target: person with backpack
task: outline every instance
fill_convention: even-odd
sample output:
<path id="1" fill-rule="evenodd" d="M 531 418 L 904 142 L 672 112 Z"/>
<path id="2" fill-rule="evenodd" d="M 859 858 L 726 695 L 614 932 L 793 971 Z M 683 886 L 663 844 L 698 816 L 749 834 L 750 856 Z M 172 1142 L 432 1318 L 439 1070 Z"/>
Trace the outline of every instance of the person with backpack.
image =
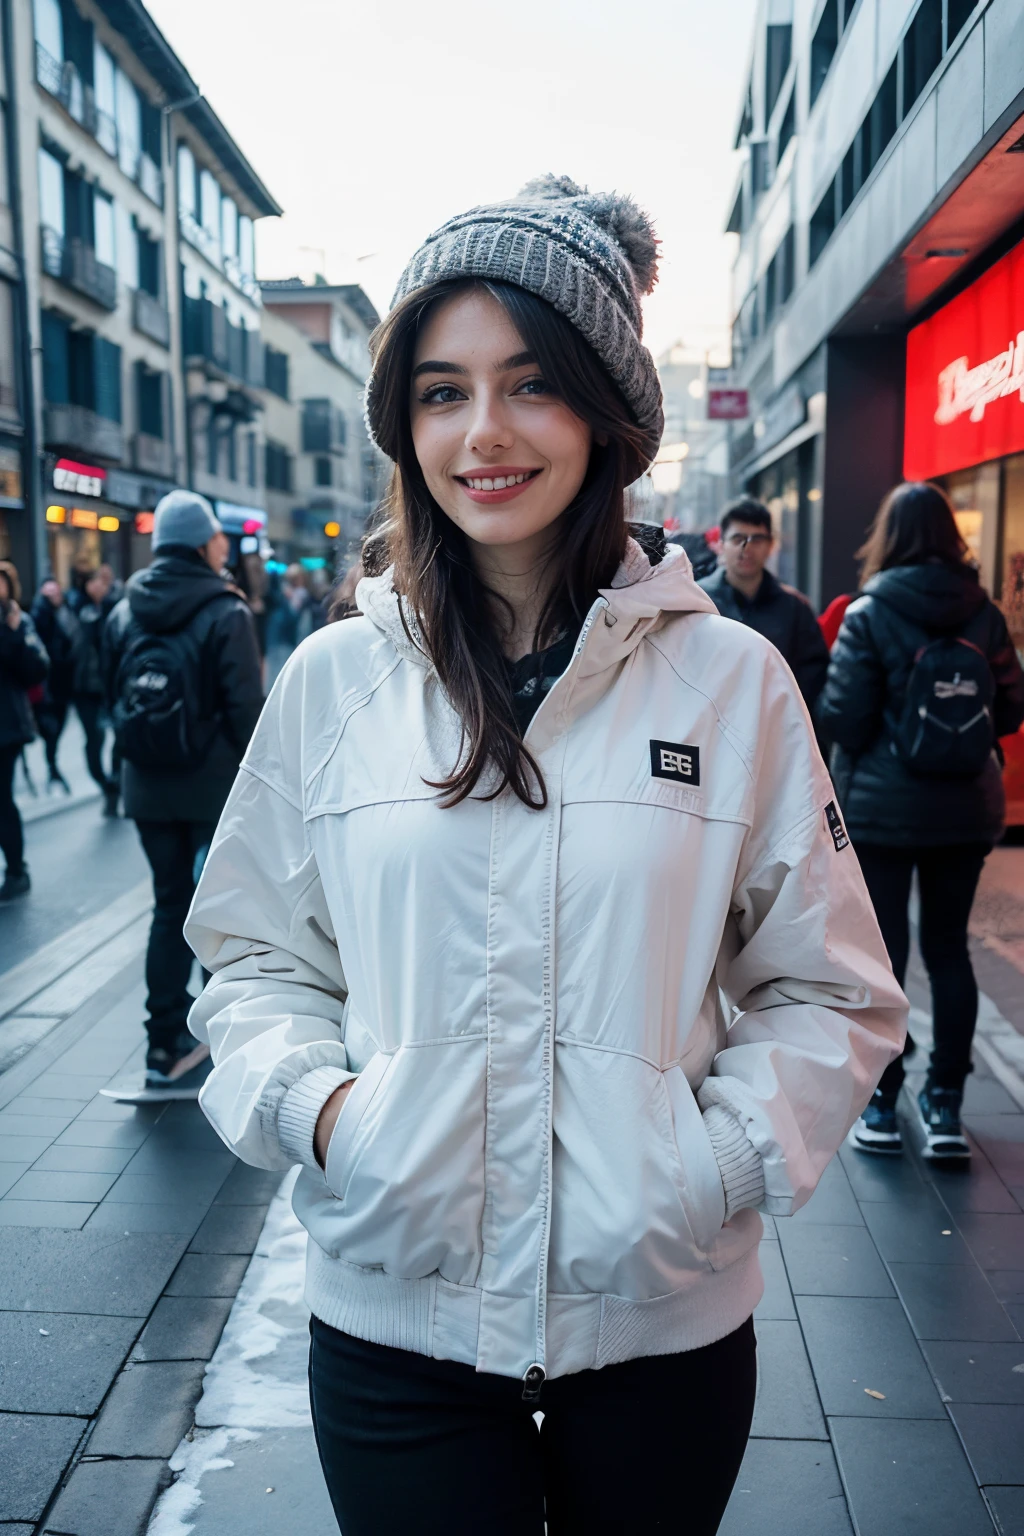
<path id="1" fill-rule="evenodd" d="M 147 954 L 147 1087 L 178 1098 L 198 1095 L 209 1049 L 197 1045 L 186 1029 L 192 954 L 181 933 L 201 863 L 262 707 L 261 665 L 252 615 L 242 594 L 221 575 L 229 543 L 206 499 L 179 489 L 162 498 L 155 511 L 152 565 L 132 577 L 108 624 L 104 660 L 108 695 L 121 757 L 125 816 L 134 819 L 153 874 L 155 907 Z"/>
<path id="2" fill-rule="evenodd" d="M 1005 803 L 998 739 L 1017 730 L 1024 719 L 1024 677 L 1002 614 L 981 587 L 945 493 L 932 483 L 899 484 L 883 501 L 861 552 L 860 594 L 845 614 L 832 654 L 817 716 L 833 741 L 832 772 L 848 833 L 856 848 L 897 978 L 903 983 L 909 952 L 909 901 L 915 869 L 920 896 L 919 943 L 931 986 L 934 1042 L 926 1083 L 916 1098 L 928 1157 L 964 1159 L 971 1154 L 960 1121 L 963 1086 L 969 1073 L 978 997 L 968 946 L 969 915 L 985 858 L 1004 830 Z M 893 1154 L 903 1149 L 895 1105 L 905 1075 L 902 1055 L 889 1065 L 853 1133 L 863 1151 Z"/>
<path id="3" fill-rule="evenodd" d="M 24 860 L 23 825 L 14 797 L 13 785 L 15 766 L 25 747 L 35 736 L 35 726 L 28 693 L 45 681 L 49 667 L 47 653 L 29 616 L 20 608 L 21 590 L 17 568 L 7 560 L 0 560 L 0 849 L 5 859 L 5 875 L 0 887 L 0 905 L 28 895 L 31 887 L 29 872 Z"/>

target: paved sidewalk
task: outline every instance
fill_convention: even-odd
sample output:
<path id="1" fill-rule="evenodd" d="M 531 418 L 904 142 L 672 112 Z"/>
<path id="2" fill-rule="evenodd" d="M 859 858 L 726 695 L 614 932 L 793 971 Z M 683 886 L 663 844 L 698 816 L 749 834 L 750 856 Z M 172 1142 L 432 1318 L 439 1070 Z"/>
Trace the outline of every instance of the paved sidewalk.
<path id="1" fill-rule="evenodd" d="M 100 801 L 100 789 L 88 774 L 85 758 L 85 736 L 78 715 L 71 709 L 58 748 L 58 766 L 70 788 L 70 796 L 58 787 L 50 791 L 43 741 L 38 738 L 25 748 L 24 761 L 15 770 L 15 798 L 24 822 L 29 823 L 91 801 Z M 104 752 L 104 760 L 109 768 L 111 735 L 108 730 Z"/>
<path id="2" fill-rule="evenodd" d="M 1024 1111 L 980 1059 L 965 1099 L 975 1155 L 970 1172 L 939 1171 L 920 1161 L 907 1103 L 911 1147 L 903 1161 L 868 1158 L 845 1146 L 807 1207 L 793 1218 L 767 1220 L 761 1254 L 767 1290 L 756 1314 L 760 1382 L 752 1437 L 720 1536 L 993 1536 L 1024 1536 Z M 253 1261 L 206 1379 L 195 1425 L 170 1464 L 179 1479 L 159 1502 L 148 1536 L 279 1536 L 283 1519 L 294 1536 L 338 1536 L 316 1459 L 305 1393 L 308 1314 L 301 1301 L 304 1236 L 287 1204 L 290 1176 L 271 1209 Z M 909 982 L 922 1064 L 929 1033 L 923 977 L 917 969 Z M 999 1014 L 987 1003 L 986 1034 Z"/>

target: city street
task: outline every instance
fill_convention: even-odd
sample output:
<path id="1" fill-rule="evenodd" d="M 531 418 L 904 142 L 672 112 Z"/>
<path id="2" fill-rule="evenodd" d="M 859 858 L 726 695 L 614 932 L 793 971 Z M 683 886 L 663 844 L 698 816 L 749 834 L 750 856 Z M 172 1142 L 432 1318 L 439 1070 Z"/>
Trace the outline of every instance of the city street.
<path id="1" fill-rule="evenodd" d="M 308 1315 L 301 1300 L 305 1236 L 289 1209 L 287 1179 L 243 1168 L 220 1145 L 194 1104 L 131 1108 L 97 1096 L 100 1088 L 142 1059 L 142 955 L 148 906 L 133 826 L 101 820 L 96 801 L 35 820 L 27 830 L 36 887 L 31 901 L 1 917 L 0 1047 L 9 1065 L 0 1077 L 0 1465 L 0 1532 L 88 1536 L 268 1536 L 285 1528 L 302 1536 L 329 1536 L 335 1527 L 316 1458 L 305 1387 Z M 913 1153 L 901 1161 L 870 1160 L 845 1147 L 807 1208 L 791 1219 L 767 1220 L 761 1254 L 767 1292 L 758 1310 L 759 1394 L 752 1438 L 723 1528 L 724 1536 L 842 1536 L 886 1530 L 956 1536 L 1024 1532 L 1024 1121 L 1024 848 L 995 852 L 974 910 L 974 950 L 986 994 L 965 1108 L 975 1156 L 969 1173 L 936 1172 Z M 926 1046 L 929 1020 L 920 972 L 911 980 L 914 1037 Z"/>

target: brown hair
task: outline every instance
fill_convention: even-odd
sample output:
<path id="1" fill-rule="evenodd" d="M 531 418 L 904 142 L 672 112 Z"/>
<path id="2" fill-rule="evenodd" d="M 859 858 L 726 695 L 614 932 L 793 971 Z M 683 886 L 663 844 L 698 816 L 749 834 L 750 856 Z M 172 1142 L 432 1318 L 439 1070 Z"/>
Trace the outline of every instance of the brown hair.
<path id="1" fill-rule="evenodd" d="M 497 785 L 484 798 L 494 798 L 507 786 L 532 809 L 546 805 L 546 792 L 538 765 L 519 736 L 497 620 L 503 603 L 476 575 L 467 538 L 430 495 L 414 450 L 409 413 L 410 381 L 418 333 L 434 306 L 458 291 L 482 286 L 502 305 L 549 385 L 595 435 L 590 461 L 581 490 L 559 519 L 552 585 L 533 640 L 537 647 L 583 619 L 599 588 L 609 585 L 624 554 L 627 535 L 623 489 L 642 472 L 644 436 L 599 358 L 577 330 L 545 301 L 510 284 L 460 279 L 435 282 L 407 296 L 371 336 L 372 383 L 388 438 L 382 445 L 396 461 L 380 524 L 364 546 L 363 564 L 370 574 L 393 562 L 395 590 L 404 596 L 422 634 L 422 644 L 463 727 L 458 759 L 445 779 L 430 783 L 442 792 L 442 805 L 451 806 L 470 796 L 488 765 L 497 769 Z"/>
<path id="2" fill-rule="evenodd" d="M 965 563 L 968 551 L 957 525 L 951 504 L 943 489 L 929 482 L 905 482 L 893 488 L 883 500 L 873 521 L 866 540 L 856 554 L 861 566 L 859 585 L 861 589 L 877 572 L 897 566 L 913 565 L 936 561 L 954 566 Z"/>
<path id="3" fill-rule="evenodd" d="M 6 560 L 0 560 L 0 575 L 6 578 L 9 591 L 9 599 L 20 604 L 21 600 L 21 587 L 18 573 L 14 564 Z"/>

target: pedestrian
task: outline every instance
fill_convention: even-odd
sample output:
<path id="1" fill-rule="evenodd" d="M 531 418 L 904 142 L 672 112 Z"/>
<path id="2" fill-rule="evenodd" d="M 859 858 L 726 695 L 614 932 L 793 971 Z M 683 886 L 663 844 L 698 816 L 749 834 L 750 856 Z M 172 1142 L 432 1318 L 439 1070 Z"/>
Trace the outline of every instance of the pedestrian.
<path id="1" fill-rule="evenodd" d="M 772 642 L 782 654 L 792 670 L 808 709 L 812 711 L 825 680 L 829 653 L 810 604 L 799 591 L 779 581 L 765 565 L 775 546 L 770 510 L 753 496 L 742 496 L 727 506 L 721 519 L 720 564 L 717 572 L 699 581 L 723 615 L 754 628 Z"/>
<path id="2" fill-rule="evenodd" d="M 102 655 L 105 625 L 119 597 L 110 566 L 102 565 L 96 568 L 75 570 L 67 603 L 77 625 L 74 646 L 72 681 L 72 700 L 85 734 L 87 769 L 103 795 L 103 815 L 117 817 L 120 797 L 115 742 L 110 773 L 106 770 L 103 759 L 106 734 L 106 719 Z"/>
<path id="3" fill-rule="evenodd" d="M 154 912 L 147 952 L 146 1089 L 176 1098 L 196 1097 L 206 1070 L 207 1047 L 196 1045 L 186 1028 L 192 956 L 182 931 L 200 865 L 262 706 L 260 660 L 252 616 L 242 594 L 221 575 L 229 543 L 206 499 L 180 489 L 165 496 L 155 508 L 152 565 L 130 578 L 125 595 L 110 617 L 104 658 L 107 686 L 121 752 L 125 814 L 134 820 L 154 878 Z"/>
<path id="4" fill-rule="evenodd" d="M 15 766 L 25 747 L 35 736 L 34 721 L 26 692 L 45 681 L 49 665 L 46 651 L 29 616 L 20 608 L 21 586 L 15 565 L 0 559 L 0 848 L 5 858 L 5 876 L 0 888 L 0 904 L 28 895 L 32 883 L 24 857 L 23 829 L 13 790 Z"/>
<path id="5" fill-rule="evenodd" d="M 356 615 L 317 632 L 294 654 L 271 697 L 218 828 L 186 930 L 211 979 L 189 1022 L 215 1053 L 202 1107 L 237 1154 L 268 1169 L 302 1163 L 294 1205 L 310 1231 L 311 1403 L 322 1466 L 344 1536 L 415 1530 L 423 1536 L 541 1536 L 587 1530 L 715 1532 L 743 1455 L 754 1401 L 759 1205 L 784 1213 L 803 1203 L 902 1039 L 904 1010 L 854 857 L 829 828 L 831 788 L 790 673 L 758 635 L 718 617 L 678 548 L 651 563 L 625 524 L 624 490 L 654 458 L 662 430 L 661 386 L 641 336 L 641 297 L 655 282 L 656 237 L 636 204 L 547 176 L 511 201 L 450 220 L 413 256 L 374 343 L 367 412 L 376 443 L 396 462 L 386 522 L 363 559 L 388 569 L 359 583 Z"/>
<path id="6" fill-rule="evenodd" d="M 38 731 L 44 742 L 48 772 L 48 789 L 57 786 L 67 794 L 71 793 L 70 786 L 58 767 L 57 755 L 60 738 L 66 723 L 73 690 L 76 646 L 79 635 L 79 626 L 66 602 L 63 590 L 55 577 L 49 576 L 42 583 L 32 606 L 31 614 L 36 630 L 48 653 L 50 667 L 35 714 Z"/>
<path id="7" fill-rule="evenodd" d="M 887 494 L 860 552 L 860 596 L 848 609 L 834 647 L 819 713 L 834 742 L 832 770 L 849 834 L 858 853 L 896 976 L 902 984 L 908 959 L 910 933 L 908 911 L 913 873 L 918 875 L 920 948 L 931 986 L 934 1043 L 926 1082 L 916 1098 L 928 1156 L 967 1159 L 971 1150 L 961 1128 L 961 1096 L 969 1072 L 978 998 L 968 945 L 968 919 L 984 860 L 1004 829 L 1005 802 L 997 738 L 1015 732 L 1024 720 L 1024 678 L 1002 615 L 980 585 L 945 492 L 930 483 L 905 483 Z M 890 1063 L 855 1129 L 855 1142 L 866 1152 L 897 1153 L 903 1148 L 895 1107 L 904 1076 L 903 1056 Z"/>

